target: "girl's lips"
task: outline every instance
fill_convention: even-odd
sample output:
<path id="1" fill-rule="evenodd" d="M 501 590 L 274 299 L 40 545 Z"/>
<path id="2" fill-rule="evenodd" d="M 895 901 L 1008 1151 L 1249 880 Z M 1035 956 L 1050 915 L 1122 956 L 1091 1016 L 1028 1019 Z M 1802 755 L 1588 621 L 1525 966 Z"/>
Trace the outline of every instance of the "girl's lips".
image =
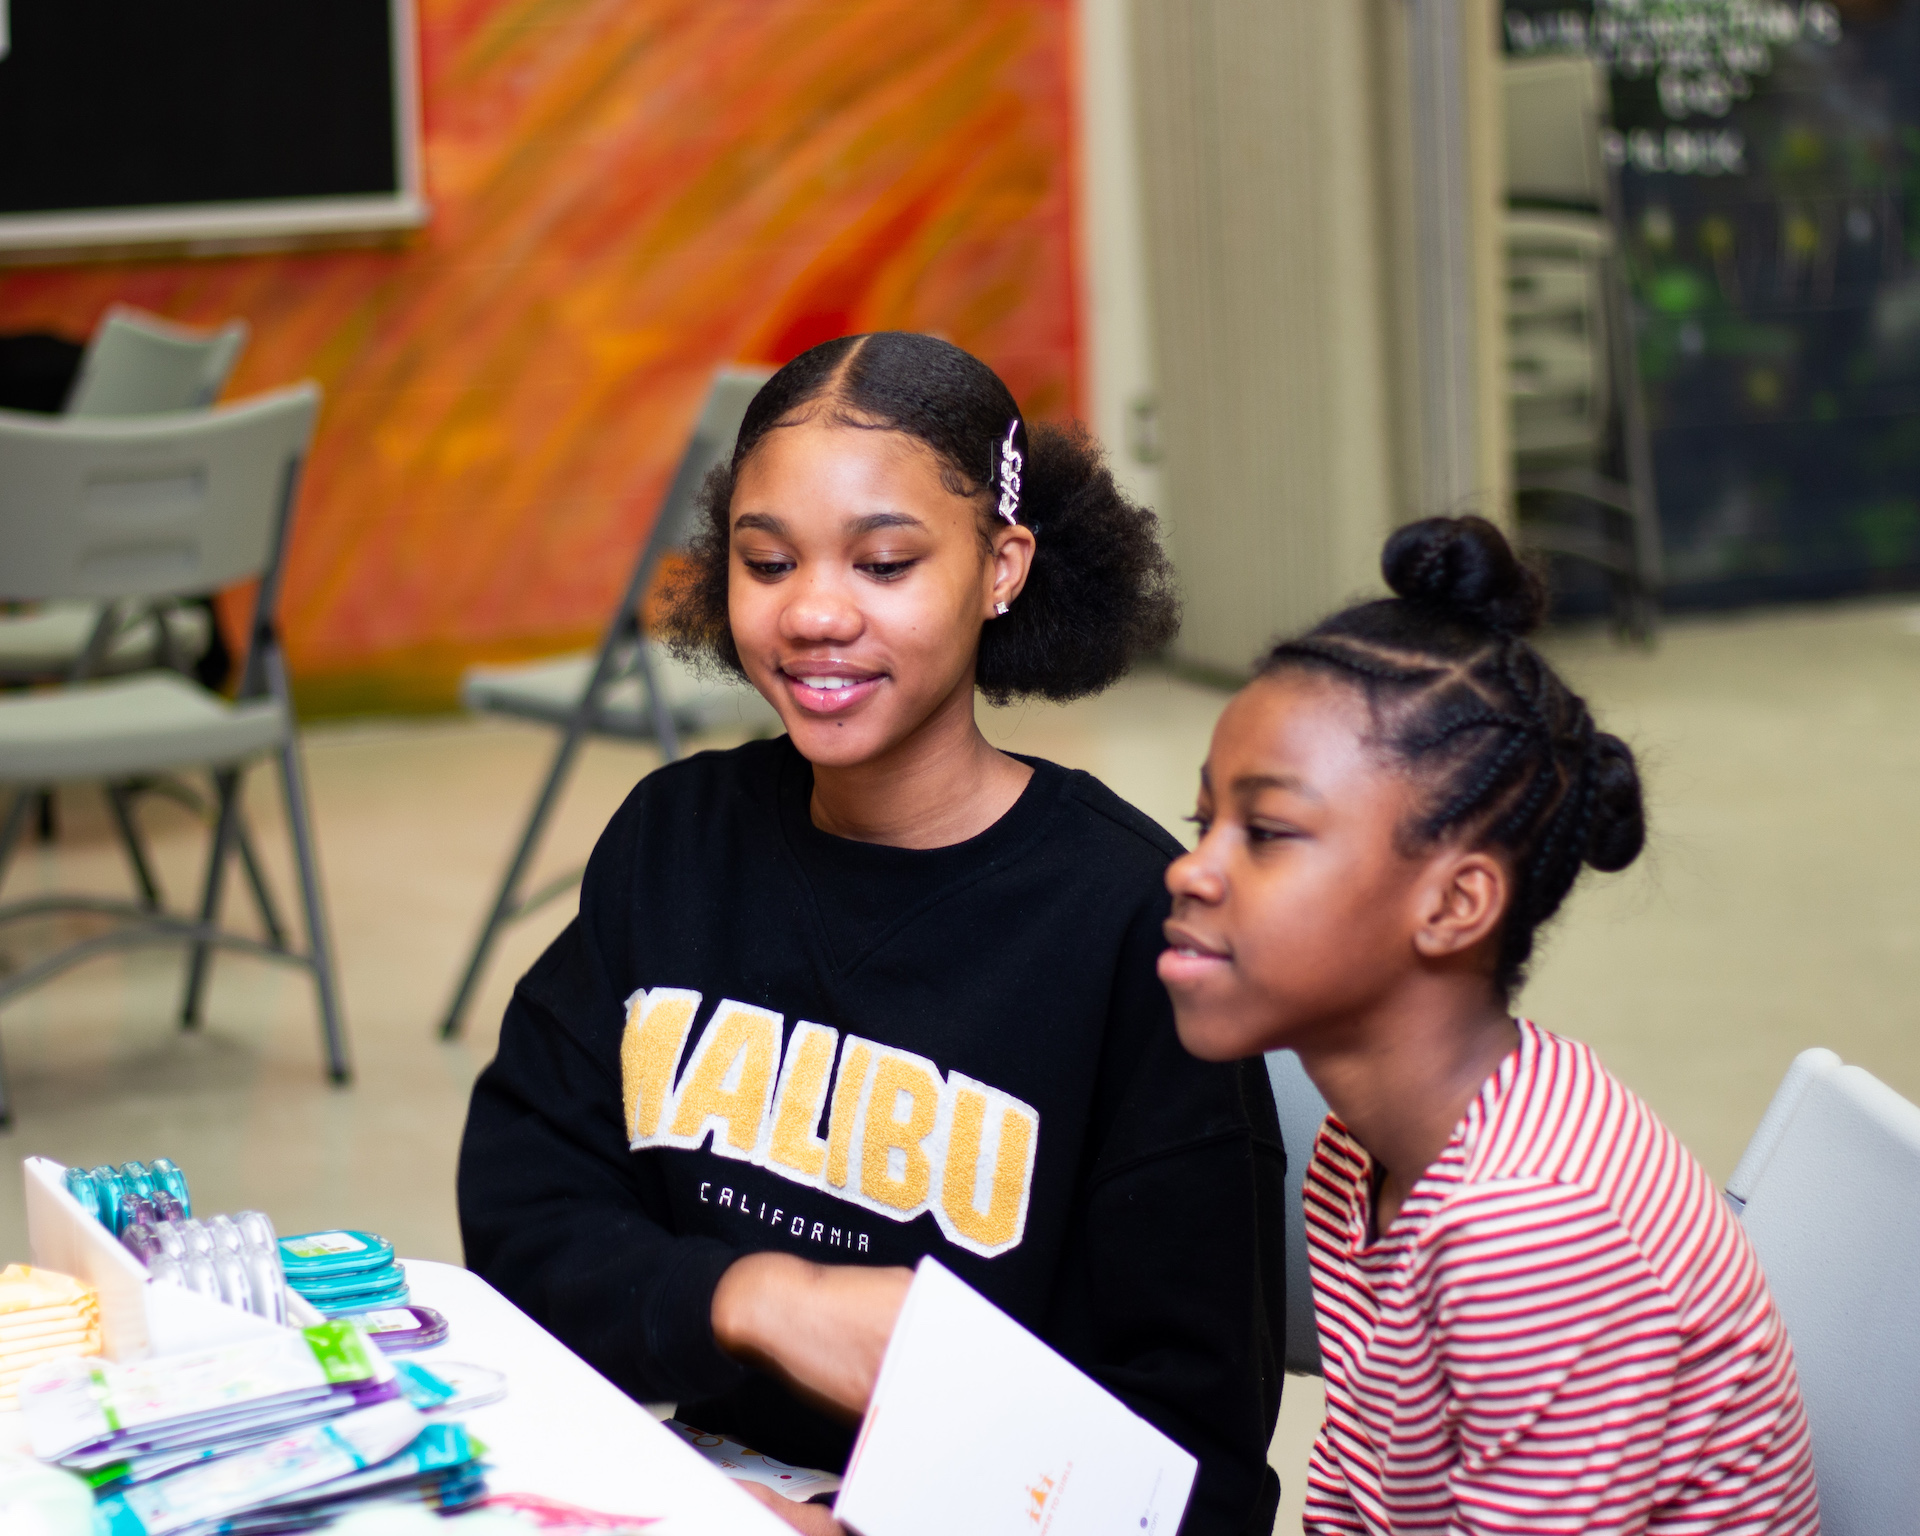
<path id="1" fill-rule="evenodd" d="M 1157 960 L 1156 970 L 1161 981 L 1170 988 L 1195 984 L 1220 975 L 1232 962 L 1224 955 L 1174 948 L 1163 950 Z"/>
<path id="2" fill-rule="evenodd" d="M 782 671 L 782 675 L 791 697 L 802 710 L 810 714 L 829 715 L 846 711 L 874 693 L 884 678 L 881 674 L 853 676 L 823 671 L 819 673 Z"/>
<path id="3" fill-rule="evenodd" d="M 1195 941 L 1190 935 L 1176 931 L 1169 923 L 1168 946 L 1158 957 L 1156 968 L 1161 981 L 1170 987 L 1194 983 L 1219 974 L 1222 969 L 1231 966 L 1230 957 L 1225 953 L 1213 950 Z"/>

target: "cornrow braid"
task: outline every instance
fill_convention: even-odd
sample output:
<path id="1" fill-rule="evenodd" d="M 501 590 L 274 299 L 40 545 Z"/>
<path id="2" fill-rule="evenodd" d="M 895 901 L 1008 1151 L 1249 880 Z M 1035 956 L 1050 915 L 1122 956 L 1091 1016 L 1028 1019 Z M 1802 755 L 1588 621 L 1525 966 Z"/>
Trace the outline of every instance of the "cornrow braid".
<path id="1" fill-rule="evenodd" d="M 1524 637 L 1544 618 L 1545 592 L 1496 528 L 1480 518 L 1428 519 L 1401 529 L 1388 541 L 1382 566 L 1395 598 L 1348 607 L 1299 637 L 1276 645 L 1260 665 L 1261 676 L 1296 667 L 1345 677 L 1365 694 L 1388 751 L 1424 784 L 1424 808 L 1401 836 L 1410 851 L 1456 836 L 1502 851 L 1510 863 L 1515 888 L 1501 927 L 1495 981 L 1504 995 L 1521 985 L 1538 929 L 1558 910 L 1584 866 L 1610 871 L 1626 867 L 1645 844 L 1644 806 L 1632 753 L 1619 739 L 1599 731 L 1586 704 Z"/>

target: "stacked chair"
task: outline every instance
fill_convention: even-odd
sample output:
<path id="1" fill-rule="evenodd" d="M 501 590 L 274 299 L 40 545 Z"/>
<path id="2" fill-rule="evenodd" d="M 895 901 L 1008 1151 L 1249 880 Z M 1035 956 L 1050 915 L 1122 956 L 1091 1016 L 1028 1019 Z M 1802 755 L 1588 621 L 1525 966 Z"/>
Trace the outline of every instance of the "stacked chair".
<path id="1" fill-rule="evenodd" d="M 181 1015 L 183 1026 L 198 1024 L 212 950 L 226 947 L 307 968 L 316 982 L 329 1076 L 343 1083 L 349 1069 L 278 622 L 283 569 L 300 481 L 320 402 L 319 388 L 305 383 L 224 406 L 140 416 L 38 416 L 0 411 L 0 601 L 156 610 L 182 599 L 257 579 L 258 593 L 236 698 L 229 700 L 164 665 L 111 677 L 73 668 L 59 686 L 0 695 L 0 881 L 15 851 L 32 806 L 56 785 L 91 781 L 105 786 L 141 889 L 140 900 L 50 895 L 0 904 L 0 925 L 50 913 L 91 913 L 111 920 L 105 930 L 0 975 L 0 1006 L 90 956 L 153 944 L 183 944 L 189 955 Z M 197 912 L 184 917 L 163 909 L 129 805 L 130 787 L 170 781 L 194 770 L 207 772 L 213 789 L 211 842 Z M 247 767 L 269 757 L 278 764 L 306 919 L 305 947 L 291 944 L 241 824 L 241 784 Z M 236 854 L 246 867 L 267 935 L 260 940 L 228 929 L 220 921 L 225 875 Z M 0 1077 L 0 1125 L 11 1117 L 4 1079 Z"/>
<path id="2" fill-rule="evenodd" d="M 518 667 L 474 667 L 462 679 L 462 700 L 468 709 L 546 725 L 560 732 L 555 754 L 439 1028 L 442 1039 L 457 1036 L 493 946 L 504 928 L 571 890 L 584 872 L 576 868 L 523 895 L 527 873 L 578 750 L 590 736 L 656 741 L 667 762 L 678 758 L 683 734 L 727 724 L 763 731 L 777 730 L 778 717 L 753 689 L 697 676 L 645 635 L 644 607 L 661 565 L 692 538 L 699 489 L 710 471 L 730 456 L 748 405 L 771 370 L 729 367 L 716 373 L 694 432 L 596 651 L 542 660 Z"/>
<path id="3" fill-rule="evenodd" d="M 1606 120 L 1606 82 L 1599 65 L 1583 55 L 1509 60 L 1505 66 L 1507 321 L 1516 501 L 1520 536 L 1528 547 L 1599 572 L 1608 584 L 1615 627 L 1624 637 L 1649 641 L 1657 623 L 1662 574 L 1660 533 L 1651 453 L 1644 414 L 1630 308 L 1612 214 L 1618 195 L 1600 149 L 1600 131 Z"/>

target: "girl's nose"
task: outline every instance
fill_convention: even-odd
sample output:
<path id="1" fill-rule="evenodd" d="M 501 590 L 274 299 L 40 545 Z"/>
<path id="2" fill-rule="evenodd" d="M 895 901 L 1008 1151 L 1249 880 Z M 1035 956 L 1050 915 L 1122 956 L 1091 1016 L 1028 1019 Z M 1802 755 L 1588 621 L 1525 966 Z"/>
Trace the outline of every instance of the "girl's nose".
<path id="1" fill-rule="evenodd" d="M 863 620 L 858 607 L 840 585 L 831 581 L 813 580 L 795 584 L 791 599 L 782 612 L 782 631 L 788 639 L 810 643 L 846 643 L 858 637 L 863 627 Z"/>
<path id="2" fill-rule="evenodd" d="M 1209 905 L 1218 904 L 1225 896 L 1225 882 L 1209 858 L 1209 838 L 1204 836 L 1196 848 L 1173 861 L 1165 875 L 1166 888 L 1177 899 L 1183 897 Z"/>

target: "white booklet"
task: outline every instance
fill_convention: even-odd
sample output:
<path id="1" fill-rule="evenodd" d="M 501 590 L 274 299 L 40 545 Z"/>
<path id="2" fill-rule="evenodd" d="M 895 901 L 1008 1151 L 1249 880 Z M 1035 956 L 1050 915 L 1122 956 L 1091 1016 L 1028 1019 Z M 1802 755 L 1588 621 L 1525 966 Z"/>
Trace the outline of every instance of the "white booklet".
<path id="1" fill-rule="evenodd" d="M 1176 1536 L 1197 1468 L 1194 1457 L 932 1259 L 922 1259 L 888 1347 L 834 1510 L 837 1518 L 861 1536 Z"/>

